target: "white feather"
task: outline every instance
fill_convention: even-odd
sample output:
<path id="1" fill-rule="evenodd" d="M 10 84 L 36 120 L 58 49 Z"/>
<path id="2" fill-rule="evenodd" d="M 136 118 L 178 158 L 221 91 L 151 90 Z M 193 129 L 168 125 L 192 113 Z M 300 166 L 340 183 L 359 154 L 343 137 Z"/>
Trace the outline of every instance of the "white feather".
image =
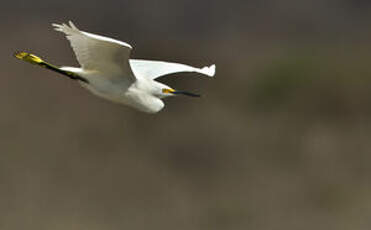
<path id="1" fill-rule="evenodd" d="M 183 64 L 166 62 L 160 61 L 144 60 L 134 59 L 130 59 L 129 62 L 131 66 L 132 70 L 137 77 L 148 78 L 153 80 L 159 77 L 170 74 L 182 72 L 195 72 L 203 74 L 212 77 L 215 75 L 215 65 L 208 67 L 198 68 Z"/>
<path id="2" fill-rule="evenodd" d="M 126 77 L 135 80 L 128 61 L 132 47 L 126 43 L 113 39 L 81 31 L 70 21 L 69 26 L 65 24 L 60 25 L 58 24 L 52 24 L 56 30 L 64 33 L 69 41 L 76 55 L 77 59 L 84 71 L 93 72 L 104 73 L 104 76 L 108 78 L 121 78 Z"/>

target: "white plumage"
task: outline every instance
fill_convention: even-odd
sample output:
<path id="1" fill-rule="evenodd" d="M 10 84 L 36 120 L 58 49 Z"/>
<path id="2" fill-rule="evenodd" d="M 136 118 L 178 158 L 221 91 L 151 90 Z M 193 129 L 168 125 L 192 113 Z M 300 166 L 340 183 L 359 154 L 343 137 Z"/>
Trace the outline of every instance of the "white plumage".
<path id="1" fill-rule="evenodd" d="M 174 90 L 170 87 L 154 80 L 164 75 L 180 72 L 197 72 L 212 77 L 215 73 L 215 64 L 209 67 L 197 68 L 182 64 L 157 61 L 130 59 L 130 55 L 132 47 L 127 43 L 113 39 L 81 31 L 70 21 L 69 25 L 63 24 L 53 24 L 56 30 L 65 34 L 71 45 L 81 67 L 80 68 L 70 67 L 61 67 L 60 70 L 72 73 L 86 80 L 87 81 L 80 81 L 81 85 L 89 90 L 94 94 L 112 101 L 131 106 L 141 111 L 151 113 L 155 113 L 159 111 L 165 106 L 161 99 L 165 97 L 179 94 L 194 95 L 183 91 Z"/>
<path id="2" fill-rule="evenodd" d="M 149 78 L 153 80 L 157 78 L 162 76 L 179 72 L 195 72 L 207 75 L 211 77 L 215 75 L 215 65 L 208 67 L 203 67 L 202 69 L 182 64 L 176 63 L 172 63 L 160 61 L 154 61 L 134 59 L 130 59 L 129 62 L 133 72 L 134 72 L 135 76 L 140 77 Z"/>

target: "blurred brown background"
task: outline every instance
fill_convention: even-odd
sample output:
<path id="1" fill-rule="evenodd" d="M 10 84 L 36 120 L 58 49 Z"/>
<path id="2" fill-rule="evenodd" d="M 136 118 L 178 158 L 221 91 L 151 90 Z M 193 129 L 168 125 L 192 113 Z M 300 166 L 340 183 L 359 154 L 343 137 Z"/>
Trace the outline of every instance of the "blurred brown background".
<path id="1" fill-rule="evenodd" d="M 131 1 L 76 1 L 16 0 L 1 3 L 1 35 L 0 122 L 0 230 L 63 230 L 170 229 L 185 230 L 214 229 L 371 229 L 371 65 L 371 2 L 364 0 L 297 0 L 191 1 L 187 0 Z M 54 64 L 77 66 L 72 50 L 63 35 L 52 30 L 50 23 L 71 20 L 83 30 L 120 39 L 134 46 L 133 57 L 138 58 L 173 61 L 200 66 L 216 63 L 217 73 L 214 80 L 191 73 L 165 77 L 160 80 L 174 87 L 202 93 L 202 98 L 177 97 L 167 100 L 165 109 L 156 115 L 149 115 L 96 98 L 73 82 L 49 71 L 16 60 L 11 54 L 17 50 L 27 50 L 39 55 Z"/>

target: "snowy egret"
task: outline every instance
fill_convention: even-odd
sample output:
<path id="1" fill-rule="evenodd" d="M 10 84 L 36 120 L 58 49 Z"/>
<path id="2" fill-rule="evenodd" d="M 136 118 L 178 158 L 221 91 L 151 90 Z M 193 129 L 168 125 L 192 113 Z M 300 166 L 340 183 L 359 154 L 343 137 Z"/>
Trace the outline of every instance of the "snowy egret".
<path id="1" fill-rule="evenodd" d="M 127 43 L 110 38 L 81 31 L 70 20 L 69 25 L 63 24 L 52 24 L 55 30 L 65 34 L 71 45 L 81 68 L 71 67 L 59 67 L 50 64 L 35 55 L 25 52 L 19 52 L 15 53 L 15 57 L 30 63 L 55 71 L 79 82 L 82 86 L 90 91 L 94 94 L 109 100 L 133 107 L 143 112 L 154 113 L 158 112 L 164 107 L 164 103 L 161 99 L 167 97 L 181 94 L 196 97 L 200 95 L 184 91 L 176 90 L 155 80 L 157 78 L 169 74 L 181 72 L 197 72 L 212 77 L 215 73 L 215 64 L 208 67 L 198 68 L 182 64 L 159 61 L 134 59 L 129 59 L 132 47 Z"/>

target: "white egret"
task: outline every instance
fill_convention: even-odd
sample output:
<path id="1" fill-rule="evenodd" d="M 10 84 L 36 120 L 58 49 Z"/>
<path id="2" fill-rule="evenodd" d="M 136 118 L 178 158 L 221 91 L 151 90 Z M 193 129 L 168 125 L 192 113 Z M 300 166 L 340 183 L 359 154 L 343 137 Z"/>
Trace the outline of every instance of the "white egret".
<path id="1" fill-rule="evenodd" d="M 215 73 L 215 64 L 208 67 L 198 68 L 182 64 L 148 60 L 129 59 L 132 48 L 129 44 L 110 38 L 97 35 L 81 31 L 70 20 L 69 25 L 63 24 L 52 24 L 56 30 L 64 33 L 69 40 L 81 68 L 71 67 L 58 67 L 50 64 L 35 55 L 25 52 L 18 52 L 14 55 L 19 59 L 26 61 L 57 72 L 77 81 L 84 87 L 96 95 L 106 99 L 133 107 L 143 112 L 154 113 L 159 112 L 164 106 L 164 102 L 160 99 L 170 96 L 181 94 L 192 96 L 199 96 L 199 95 L 183 91 L 175 90 L 170 87 L 155 80 L 157 78 L 169 74 L 180 72 L 197 72 L 212 77 Z"/>

